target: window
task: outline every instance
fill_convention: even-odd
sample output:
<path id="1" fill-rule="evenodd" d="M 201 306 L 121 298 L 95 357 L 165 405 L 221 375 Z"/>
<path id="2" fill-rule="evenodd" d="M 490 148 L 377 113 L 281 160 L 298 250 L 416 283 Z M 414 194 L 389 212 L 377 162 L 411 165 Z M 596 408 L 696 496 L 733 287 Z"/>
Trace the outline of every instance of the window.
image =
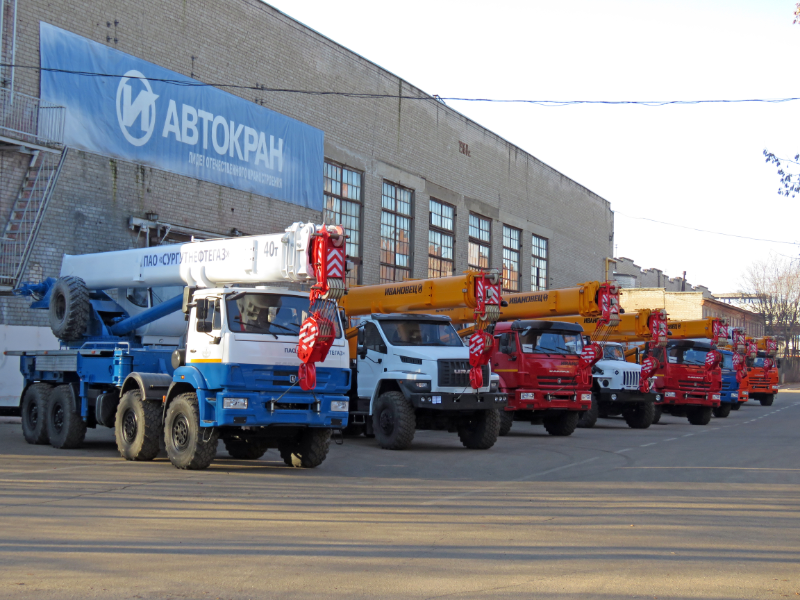
<path id="1" fill-rule="evenodd" d="M 468 264 L 471 268 L 480 269 L 489 269 L 490 259 L 491 233 L 491 220 L 482 217 L 476 214 L 470 213 L 469 218 L 469 233 Z"/>
<path id="2" fill-rule="evenodd" d="M 520 240 L 521 230 L 505 225 L 503 227 L 503 289 L 510 292 L 520 292 Z"/>
<path id="3" fill-rule="evenodd" d="M 324 185 L 325 207 L 323 217 L 324 223 L 343 226 L 345 233 L 349 236 L 347 240 L 347 256 L 355 267 L 349 272 L 347 281 L 348 287 L 360 283 L 360 276 L 362 260 L 360 239 L 361 217 L 362 174 L 330 162 L 325 161 L 324 166 Z"/>
<path id="4" fill-rule="evenodd" d="M 297 336 L 304 321 L 309 315 L 309 297 L 265 293 L 243 292 L 234 292 L 227 295 L 226 300 L 228 326 L 230 331 L 254 334 L 264 334 Z M 333 318 L 336 339 L 341 337 L 341 331 L 338 318 Z"/>
<path id="5" fill-rule="evenodd" d="M 531 276 L 531 287 L 532 291 L 548 290 L 548 239 L 534 235 L 532 237 L 532 253 Z"/>
<path id="6" fill-rule="evenodd" d="M 430 198 L 429 205 L 430 215 L 429 234 L 428 278 L 444 277 L 452 275 L 454 271 L 453 255 L 454 251 L 454 224 L 455 208 L 452 206 Z"/>
<path id="7" fill-rule="evenodd" d="M 363 327 L 364 337 L 364 347 L 368 350 L 372 350 L 379 353 L 386 353 L 387 351 L 385 344 L 378 330 L 377 326 L 373 323 L 368 323 Z"/>
<path id="8" fill-rule="evenodd" d="M 380 274 L 380 283 L 401 281 L 411 276 L 411 227 L 412 191 L 384 181 L 382 193 L 381 234 Z"/>

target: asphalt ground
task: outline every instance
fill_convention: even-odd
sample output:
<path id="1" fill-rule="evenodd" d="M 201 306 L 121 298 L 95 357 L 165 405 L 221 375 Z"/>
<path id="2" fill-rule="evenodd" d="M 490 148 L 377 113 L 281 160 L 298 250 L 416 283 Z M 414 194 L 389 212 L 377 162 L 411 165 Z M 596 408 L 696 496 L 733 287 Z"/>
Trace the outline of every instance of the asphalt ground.
<path id="1" fill-rule="evenodd" d="M 67 452 L 24 443 L 18 423 L 0 423 L 0 598 L 68 599 L 73 598 L 421 598 L 601 598 L 799 598 L 800 590 L 800 392 L 782 391 L 771 408 L 750 403 L 705 427 L 689 425 L 686 419 L 669 416 L 647 430 L 630 430 L 621 419 L 600 420 L 595 428 L 562 439 L 546 435 L 542 427 L 519 423 L 488 452 L 463 449 L 454 433 L 419 432 L 410 451 L 382 451 L 372 439 L 350 439 L 333 448 L 322 467 L 306 471 L 285 467 L 274 450 L 255 462 L 228 459 L 221 444 L 215 464 L 201 472 L 178 471 L 163 456 L 150 463 L 129 463 L 118 457 L 110 429 L 90 430 L 84 448 Z"/>

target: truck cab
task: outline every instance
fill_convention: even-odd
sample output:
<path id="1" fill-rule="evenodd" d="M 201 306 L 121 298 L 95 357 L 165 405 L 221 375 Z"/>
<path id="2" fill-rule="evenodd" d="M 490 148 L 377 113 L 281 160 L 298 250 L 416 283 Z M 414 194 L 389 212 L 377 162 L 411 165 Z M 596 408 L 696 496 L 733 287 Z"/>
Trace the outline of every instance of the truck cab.
<path id="1" fill-rule="evenodd" d="M 721 396 L 721 369 L 717 366 L 710 370 L 705 367 L 709 352 L 716 351 L 715 346 L 707 340 L 680 339 L 670 340 L 664 348 L 646 344 L 643 358 L 653 357 L 658 363 L 654 381 L 654 391 L 661 398 L 656 401 L 656 416 L 653 422 L 657 423 L 662 413 L 687 417 L 690 423 L 696 425 L 707 425 L 710 421 L 713 409 L 720 406 Z"/>
<path id="2" fill-rule="evenodd" d="M 714 416 L 723 418 L 728 416 L 731 410 L 738 410 L 740 403 L 746 402 L 749 397 L 749 393 L 746 387 L 742 385 L 744 381 L 740 382 L 737 378 L 733 360 L 734 352 L 727 350 L 719 350 L 723 357 L 721 367 L 722 371 L 720 406 L 713 410 Z"/>
<path id="3" fill-rule="evenodd" d="M 625 347 L 619 342 L 598 342 L 603 351 L 603 356 L 592 368 L 592 384 L 593 404 L 591 409 L 581 417 L 577 427 L 592 427 L 598 417 L 604 418 L 622 415 L 629 427 L 639 429 L 648 428 L 652 423 L 655 413 L 655 393 L 641 393 L 640 386 L 641 365 L 625 361 Z"/>
<path id="4" fill-rule="evenodd" d="M 779 385 L 779 375 L 778 371 L 779 363 L 779 359 L 770 358 L 766 352 L 759 350 L 756 357 L 747 359 L 748 374 L 747 376 L 749 395 L 753 400 L 758 400 L 762 406 L 771 406 L 774 401 L 774 396 L 778 393 Z M 772 362 L 771 366 L 765 370 L 765 363 L 768 359 Z"/>
<path id="5" fill-rule="evenodd" d="M 361 318 L 351 364 L 354 374 L 354 384 L 351 393 L 351 432 L 376 436 L 382 447 L 389 449 L 404 449 L 411 445 L 415 430 L 442 430 L 457 432 L 463 445 L 468 448 L 487 449 L 495 443 L 499 429 L 499 409 L 505 408 L 507 396 L 498 391 L 499 378 L 490 372 L 488 365 L 483 368 L 483 387 L 477 390 L 470 388 L 469 371 L 469 352 L 447 316 L 400 314 L 373 314 Z"/>
<path id="6" fill-rule="evenodd" d="M 536 424 L 542 424 L 550 435 L 570 435 L 574 430 L 581 414 L 591 408 L 591 365 L 581 365 L 581 354 L 584 347 L 583 328 L 578 324 L 534 320 L 496 323 L 493 332 L 496 342 L 491 361 L 492 367 L 500 377 L 500 390 L 508 394 L 508 405 L 503 413 L 500 435 L 505 435 L 510 431 L 513 421 L 526 421 Z"/>

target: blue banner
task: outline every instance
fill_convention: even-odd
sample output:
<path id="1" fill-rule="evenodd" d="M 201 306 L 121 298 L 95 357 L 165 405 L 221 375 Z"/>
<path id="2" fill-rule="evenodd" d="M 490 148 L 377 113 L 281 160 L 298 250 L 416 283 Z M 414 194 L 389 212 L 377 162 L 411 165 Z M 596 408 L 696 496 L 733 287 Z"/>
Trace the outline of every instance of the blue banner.
<path id="1" fill-rule="evenodd" d="M 323 209 L 324 133 L 320 130 L 210 86 L 199 85 L 198 81 L 45 23 L 40 23 L 40 59 L 43 70 L 41 74 L 41 99 L 66 107 L 65 142 L 67 146 L 127 161 L 292 203 L 319 211 Z"/>

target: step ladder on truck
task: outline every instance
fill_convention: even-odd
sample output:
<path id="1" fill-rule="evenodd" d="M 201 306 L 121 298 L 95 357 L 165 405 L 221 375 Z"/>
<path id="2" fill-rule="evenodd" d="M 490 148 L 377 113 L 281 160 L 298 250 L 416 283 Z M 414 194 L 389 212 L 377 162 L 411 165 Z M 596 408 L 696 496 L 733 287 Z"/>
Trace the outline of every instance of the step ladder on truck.
<path id="1" fill-rule="evenodd" d="M 578 314 L 597 319 L 602 323 L 615 323 L 619 317 L 619 292 L 614 284 L 595 281 L 583 283 L 576 287 L 538 292 L 505 294 L 498 321 L 491 329 L 495 342 L 491 350 L 491 366 L 500 377 L 500 391 L 508 394 L 508 405 L 502 413 L 500 435 L 507 435 L 515 420 L 543 425 L 550 435 L 567 436 L 573 433 L 581 415 L 591 408 L 592 367 L 603 354 L 598 344 L 586 343 L 581 325 L 550 320 L 562 315 Z M 460 308 L 436 311 L 451 317 L 454 323 L 468 325 L 475 322 L 468 309 Z M 472 336 L 473 328 L 469 326 L 459 332 L 463 336 Z"/>
<path id="2" fill-rule="evenodd" d="M 70 449 L 82 443 L 87 427 L 113 427 L 120 455 L 127 460 L 150 461 L 158 454 L 162 439 L 172 465 L 182 469 L 203 469 L 212 464 L 220 438 L 232 458 L 257 459 L 269 448 L 277 448 L 288 466 L 316 467 L 326 458 L 331 431 L 347 427 L 350 378 L 346 345 L 336 303 L 345 292 L 345 238 L 341 227 L 297 222 L 281 233 L 64 257 L 60 278 L 21 286 L 16 293 L 33 298 L 31 308 L 48 310 L 51 328 L 62 344 L 59 351 L 5 352 L 19 357 L 25 383 L 21 404 L 23 434 L 28 442 Z M 292 291 L 275 285 L 308 284 L 311 292 Z"/>
<path id="3" fill-rule="evenodd" d="M 500 426 L 500 413 L 507 403 L 506 394 L 498 390 L 499 378 L 490 371 L 489 358 L 492 338 L 484 329 L 497 318 L 502 300 L 498 272 L 470 271 L 462 275 L 351 288 L 341 302 L 347 318 L 355 325 L 348 329 L 353 380 L 350 398 L 350 425 L 346 433 L 375 436 L 382 449 L 402 450 L 411 446 L 416 430 L 441 430 L 457 433 L 462 444 L 468 449 L 487 449 L 495 444 Z M 472 319 L 481 323 L 481 331 L 467 348 L 447 317 L 410 313 L 421 310 L 427 312 L 453 306 L 468 306 Z"/>

